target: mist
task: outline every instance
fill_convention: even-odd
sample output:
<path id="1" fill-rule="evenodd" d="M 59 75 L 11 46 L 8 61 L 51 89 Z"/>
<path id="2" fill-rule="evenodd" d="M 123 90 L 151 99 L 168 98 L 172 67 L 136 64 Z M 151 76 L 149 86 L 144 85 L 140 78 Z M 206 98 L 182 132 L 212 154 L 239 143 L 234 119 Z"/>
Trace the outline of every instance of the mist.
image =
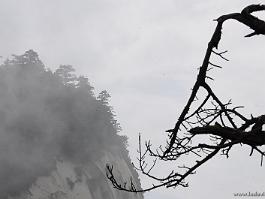
<path id="1" fill-rule="evenodd" d="M 78 169 L 78 167 L 101 157 L 104 151 L 112 151 L 116 153 L 124 153 L 127 158 L 128 154 L 126 148 L 126 137 L 118 135 L 120 128 L 115 118 L 112 108 L 108 103 L 109 94 L 104 90 L 96 97 L 93 91 L 93 87 L 89 83 L 87 78 L 81 76 L 77 77 L 74 73 L 73 67 L 69 65 L 61 65 L 54 73 L 45 67 L 39 58 L 37 53 L 32 50 L 28 50 L 25 54 L 19 56 L 15 55 L 10 59 L 5 61 L 0 68 L 0 163 L 0 198 L 6 198 L 9 196 L 15 196 L 26 190 L 35 182 L 38 177 L 49 175 L 56 165 L 56 161 L 63 159 L 74 163 Z"/>

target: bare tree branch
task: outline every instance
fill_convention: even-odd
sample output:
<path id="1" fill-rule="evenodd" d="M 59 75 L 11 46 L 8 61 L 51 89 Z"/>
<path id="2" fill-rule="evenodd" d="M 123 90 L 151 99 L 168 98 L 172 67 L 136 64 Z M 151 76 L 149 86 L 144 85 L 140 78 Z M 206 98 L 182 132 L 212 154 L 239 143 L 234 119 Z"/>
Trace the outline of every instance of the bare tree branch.
<path id="1" fill-rule="evenodd" d="M 151 147 L 150 141 L 145 144 L 145 150 L 142 150 L 141 138 L 139 135 L 139 168 L 137 168 L 141 173 L 157 182 L 158 183 L 147 188 L 137 189 L 130 178 L 129 183 L 123 182 L 119 182 L 115 177 L 112 166 L 107 165 L 107 176 L 116 189 L 132 192 L 143 192 L 152 190 L 161 187 L 172 187 L 181 186 L 186 187 L 189 185 L 185 181 L 187 177 L 195 173 L 198 168 L 220 152 L 227 157 L 229 157 L 229 153 L 232 147 L 238 144 L 243 144 L 251 147 L 250 157 L 256 150 L 261 156 L 261 166 L 265 153 L 259 148 L 265 144 L 265 132 L 261 129 L 265 122 L 265 114 L 254 118 L 251 114 L 251 118 L 245 116 L 237 110 L 243 106 L 237 106 L 233 107 L 231 100 L 224 102 L 218 97 L 207 82 L 207 79 L 213 79 L 207 75 L 208 71 L 215 68 L 222 68 L 221 66 L 210 61 L 212 53 L 225 61 L 229 60 L 223 56 L 228 51 L 218 52 L 218 45 L 221 39 L 222 29 L 223 23 L 231 18 L 251 28 L 254 32 L 247 35 L 244 37 L 250 37 L 261 34 L 265 36 L 265 22 L 254 16 L 251 13 L 265 10 L 265 5 L 256 4 L 245 7 L 240 13 L 234 13 L 223 15 L 216 19 L 217 23 L 216 27 L 208 45 L 202 65 L 199 69 L 198 75 L 189 98 L 180 115 L 173 129 L 167 130 L 169 139 L 165 147 L 160 147 L 154 151 Z M 177 171 L 172 171 L 163 177 L 158 177 L 152 173 L 158 161 L 176 161 L 176 167 Z M 177 166 L 177 165 L 186 154 L 195 159 L 195 163 L 190 166 L 185 165 Z M 198 97 L 198 93 L 201 88 L 207 92 L 206 96 L 200 101 Z M 153 158 L 151 166 L 147 165 L 146 156 Z M 185 132 L 180 130 L 184 127 Z M 200 139 L 203 135 L 205 139 Z"/>

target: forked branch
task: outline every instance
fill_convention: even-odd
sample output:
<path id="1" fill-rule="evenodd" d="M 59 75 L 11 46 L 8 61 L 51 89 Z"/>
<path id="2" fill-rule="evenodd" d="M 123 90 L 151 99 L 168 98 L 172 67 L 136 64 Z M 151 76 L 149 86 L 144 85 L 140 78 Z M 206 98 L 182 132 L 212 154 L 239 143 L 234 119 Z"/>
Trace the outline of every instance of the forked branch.
<path id="1" fill-rule="evenodd" d="M 245 8 L 239 13 L 233 13 L 221 16 L 217 20 L 217 25 L 208 45 L 202 65 L 199 70 L 198 75 L 190 96 L 179 117 L 173 129 L 167 130 L 169 140 L 165 148 L 160 147 L 156 150 L 151 149 L 151 145 L 148 141 L 143 152 L 141 146 L 141 139 L 139 138 L 139 170 L 146 176 L 156 181 L 156 184 L 144 189 L 136 189 L 131 180 L 130 183 L 122 182 L 118 182 L 113 172 L 113 167 L 107 165 L 107 176 L 115 188 L 126 191 L 133 192 L 144 192 L 164 186 L 166 187 L 189 186 L 185 181 L 188 176 L 195 173 L 196 169 L 208 161 L 221 151 L 220 153 L 229 157 L 229 152 L 234 145 L 241 144 L 249 145 L 251 148 L 250 156 L 255 151 L 261 155 L 261 165 L 265 154 L 259 147 L 265 145 L 265 132 L 261 129 L 265 122 L 265 115 L 254 117 L 246 117 L 237 110 L 243 107 L 237 106 L 233 107 L 231 101 L 225 102 L 219 99 L 206 80 L 212 78 L 207 75 L 208 71 L 213 68 L 223 68 L 219 65 L 214 63 L 210 60 L 212 54 L 226 61 L 230 61 L 224 56 L 227 51 L 221 52 L 217 51 L 221 36 L 223 23 L 229 19 L 233 19 L 251 28 L 254 31 L 244 37 L 250 37 L 261 34 L 265 36 L 265 22 L 254 16 L 251 13 L 265 10 L 265 5 L 250 5 Z M 195 159 L 195 163 L 191 166 L 183 165 L 176 168 L 177 171 L 171 171 L 168 175 L 161 177 L 152 174 L 152 171 L 156 165 L 157 160 L 164 161 L 176 161 L 181 162 L 184 155 L 188 155 Z M 197 106 L 198 93 L 201 89 L 206 91 L 206 95 Z M 154 158 L 153 164 L 150 167 L 145 160 L 147 155 Z M 185 131 L 180 131 L 183 126 Z M 205 138 L 201 139 L 202 135 Z"/>

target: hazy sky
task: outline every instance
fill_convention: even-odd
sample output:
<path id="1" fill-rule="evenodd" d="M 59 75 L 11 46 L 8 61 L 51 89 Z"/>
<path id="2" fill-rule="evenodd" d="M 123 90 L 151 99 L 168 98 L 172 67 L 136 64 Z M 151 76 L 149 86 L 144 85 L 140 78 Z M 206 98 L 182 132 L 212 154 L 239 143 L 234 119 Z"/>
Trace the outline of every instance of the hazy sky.
<path id="1" fill-rule="evenodd" d="M 187 1 L 181 0 L 53 0 L 0 0 L 0 22 L 1 26 L 0 37 L 0 55 L 6 57 L 12 54 L 23 54 L 27 49 L 32 49 L 38 52 L 45 65 L 53 69 L 62 64 L 72 64 L 76 69 L 78 74 L 86 75 L 95 87 L 97 92 L 104 89 L 108 90 L 112 96 L 111 102 L 123 129 L 123 133 L 129 137 L 130 151 L 133 160 L 136 155 L 138 132 L 142 134 L 145 139 L 151 139 L 155 145 L 163 144 L 162 140 L 165 136 L 164 130 L 172 128 L 189 95 L 197 73 L 197 69 L 201 64 L 208 42 L 216 24 L 212 20 L 223 14 L 240 11 L 244 6 L 253 3 L 260 3 L 260 1 L 222 0 L 211 1 L 207 0 L 201 2 L 192 0 Z M 242 37 L 252 31 L 242 25 L 232 21 L 225 24 L 220 50 L 229 50 L 227 56 L 231 61 L 227 63 L 215 61 L 223 66 L 223 70 L 215 70 L 213 74 L 215 78 L 214 87 L 216 94 L 226 100 L 232 98 L 234 103 L 240 105 L 245 105 L 245 113 L 261 114 L 265 111 L 263 81 L 265 70 L 264 64 L 265 36 L 259 36 L 247 39 Z M 222 157 L 215 158 L 198 170 L 197 174 L 188 179 L 190 183 L 190 188 L 162 189 L 146 194 L 146 199 L 156 199 L 165 198 L 169 199 L 216 198 L 234 198 L 232 193 L 241 192 L 263 192 L 265 181 L 265 167 L 260 167 L 260 161 L 259 156 L 248 157 L 250 150 L 247 146 L 234 148 L 229 159 Z M 143 179 L 143 187 L 147 186 L 147 181 Z M 261 18 L 265 19 L 265 14 L 260 13 Z"/>

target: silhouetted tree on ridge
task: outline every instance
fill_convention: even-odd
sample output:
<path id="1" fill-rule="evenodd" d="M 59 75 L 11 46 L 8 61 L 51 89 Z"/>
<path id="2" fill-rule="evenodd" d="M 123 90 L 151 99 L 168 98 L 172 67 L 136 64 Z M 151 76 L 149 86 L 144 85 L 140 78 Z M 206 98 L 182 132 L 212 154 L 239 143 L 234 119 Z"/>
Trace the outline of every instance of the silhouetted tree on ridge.
<path id="1" fill-rule="evenodd" d="M 62 65 L 54 72 L 46 68 L 39 58 L 37 53 L 32 50 L 28 50 L 22 55 L 13 55 L 12 59 L 7 59 L 0 67 L 0 163 L 0 198 L 6 198 L 9 196 L 17 196 L 22 192 L 28 190 L 33 183 L 41 176 L 49 176 L 52 171 L 56 169 L 56 160 L 61 160 L 69 161 L 78 167 L 100 159 L 106 152 L 120 155 L 127 162 L 139 183 L 137 174 L 132 168 L 126 147 L 127 143 L 127 137 L 118 135 L 120 127 L 116 119 L 112 108 L 108 103 L 110 96 L 107 91 L 101 92 L 98 97 L 95 96 L 94 89 L 90 84 L 87 78 L 83 76 L 75 76 L 73 67 L 69 65 Z"/>

